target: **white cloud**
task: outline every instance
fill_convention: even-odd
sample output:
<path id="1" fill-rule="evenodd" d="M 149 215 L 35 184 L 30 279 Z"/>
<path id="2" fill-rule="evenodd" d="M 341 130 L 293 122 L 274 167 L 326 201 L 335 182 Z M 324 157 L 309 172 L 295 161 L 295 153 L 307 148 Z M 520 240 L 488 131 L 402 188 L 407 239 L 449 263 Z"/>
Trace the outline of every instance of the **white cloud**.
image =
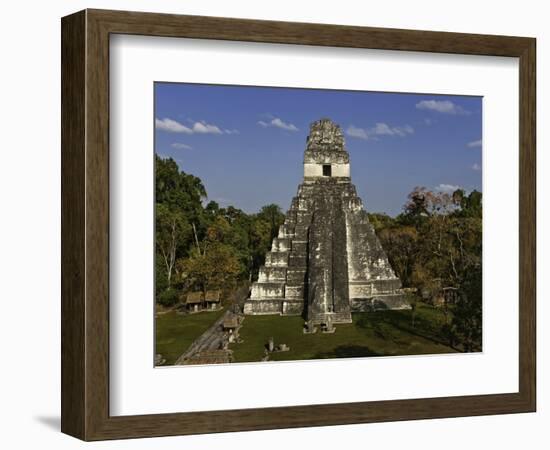
<path id="1" fill-rule="evenodd" d="M 404 125 L 406 126 L 398 127 L 394 127 L 391 129 L 394 135 L 397 135 L 403 137 L 409 134 L 414 134 L 414 128 L 409 125 Z"/>
<path id="2" fill-rule="evenodd" d="M 370 130 L 370 134 L 381 135 L 392 135 L 394 134 L 391 128 L 385 123 L 377 123 L 375 127 Z"/>
<path id="3" fill-rule="evenodd" d="M 420 110 L 428 110 L 446 114 L 468 114 L 469 112 L 463 109 L 463 108 L 449 100 L 422 100 L 416 104 L 416 108 Z"/>
<path id="4" fill-rule="evenodd" d="M 480 171 L 481 170 L 481 166 L 479 164 L 475 163 L 471 166 L 472 170 L 476 171 Z"/>
<path id="5" fill-rule="evenodd" d="M 257 122 L 258 124 L 259 125 L 265 128 L 270 127 L 274 127 L 282 129 L 288 131 L 299 131 L 299 130 L 294 124 L 285 122 L 279 118 L 275 117 L 274 117 L 268 122 L 261 120 Z"/>
<path id="6" fill-rule="evenodd" d="M 156 118 L 155 121 L 155 129 L 176 133 L 191 134 L 223 134 L 224 132 L 218 126 L 202 121 L 197 122 L 189 121 L 193 125 L 190 127 L 186 126 L 181 123 L 169 118 L 160 119 Z M 225 130 L 225 134 L 237 134 L 238 130 Z"/>
<path id="7" fill-rule="evenodd" d="M 167 118 L 161 119 L 155 118 L 155 129 L 171 132 L 178 133 L 193 134 L 193 130 L 178 122 L 174 120 Z"/>
<path id="8" fill-rule="evenodd" d="M 348 136 L 357 138 L 365 140 L 369 139 L 369 137 L 365 129 L 360 128 L 353 126 L 355 125 L 351 125 L 347 128 L 346 133 Z"/>
<path id="9" fill-rule="evenodd" d="M 178 149 L 192 149 L 192 147 L 186 144 L 182 143 L 181 143 L 176 142 L 171 144 L 171 147 Z"/>
<path id="10" fill-rule="evenodd" d="M 374 127 L 366 129 L 357 127 L 353 125 L 351 125 L 347 128 L 346 133 L 348 136 L 364 140 L 375 139 L 375 136 L 398 136 L 403 137 L 414 133 L 414 128 L 409 125 L 401 126 L 391 126 L 382 122 L 378 122 Z"/>
<path id="11" fill-rule="evenodd" d="M 220 130 L 220 128 L 214 125 L 209 124 L 203 121 L 201 122 L 195 122 L 193 126 L 193 131 L 194 133 L 205 134 L 220 134 L 224 133 Z"/>
<path id="12" fill-rule="evenodd" d="M 223 130 L 225 134 L 240 134 L 239 130 L 235 129 L 225 129 Z"/>
<path id="13" fill-rule="evenodd" d="M 278 118 L 274 118 L 271 122 L 272 125 L 279 128 L 289 131 L 298 131 L 298 129 L 294 124 L 288 123 L 283 122 L 282 120 Z"/>
<path id="14" fill-rule="evenodd" d="M 454 192 L 458 189 L 460 189 L 460 186 L 456 185 L 446 184 L 440 184 L 434 188 L 436 189 L 434 190 L 444 193 L 451 194 Z"/>
<path id="15" fill-rule="evenodd" d="M 481 140 L 472 141 L 467 143 L 467 147 L 473 148 L 478 147 L 482 147 L 482 140 L 480 139 Z"/>

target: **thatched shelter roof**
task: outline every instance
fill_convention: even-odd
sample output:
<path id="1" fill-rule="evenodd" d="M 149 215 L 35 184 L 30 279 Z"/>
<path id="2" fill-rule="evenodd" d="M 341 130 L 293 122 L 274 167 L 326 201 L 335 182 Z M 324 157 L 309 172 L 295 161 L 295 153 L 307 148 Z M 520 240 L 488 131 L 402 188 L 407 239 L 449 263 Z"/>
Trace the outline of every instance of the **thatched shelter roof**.
<path id="1" fill-rule="evenodd" d="M 218 290 L 210 290 L 206 292 L 205 297 L 205 301 L 209 302 L 213 302 L 215 303 L 220 302 L 220 291 Z"/>
<path id="2" fill-rule="evenodd" d="M 203 302 L 204 300 L 203 292 L 201 291 L 197 291 L 193 292 L 189 292 L 187 295 L 186 300 L 186 304 L 198 304 Z"/>

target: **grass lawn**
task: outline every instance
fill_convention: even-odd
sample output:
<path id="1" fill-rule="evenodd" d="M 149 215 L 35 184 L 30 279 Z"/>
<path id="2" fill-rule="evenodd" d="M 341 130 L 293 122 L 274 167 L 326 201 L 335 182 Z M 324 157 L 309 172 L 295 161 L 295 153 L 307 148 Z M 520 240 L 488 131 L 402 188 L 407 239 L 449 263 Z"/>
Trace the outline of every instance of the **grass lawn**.
<path id="1" fill-rule="evenodd" d="M 195 340 L 203 333 L 223 314 L 224 310 L 221 309 L 217 311 L 208 311 L 187 315 L 180 315 L 173 311 L 161 315 L 156 318 L 156 354 L 160 353 L 166 361 L 163 365 L 172 365 L 182 353 L 184 353 L 192 343 Z"/>
<path id="2" fill-rule="evenodd" d="M 244 342 L 231 345 L 235 362 L 245 362 L 260 361 L 264 355 L 264 348 L 270 337 L 274 338 L 275 345 L 283 343 L 290 347 L 289 351 L 270 354 L 270 359 L 275 361 L 292 360 L 323 359 L 327 358 L 449 353 L 457 351 L 447 346 L 440 332 L 441 326 L 444 322 L 444 317 L 441 311 L 428 305 L 418 304 L 414 327 L 412 327 L 412 310 L 379 311 L 370 313 L 354 313 L 352 324 L 337 324 L 335 334 L 323 334 L 319 330 L 314 334 L 303 334 L 302 330 L 304 322 L 301 317 L 289 316 L 246 316 L 239 334 Z"/>

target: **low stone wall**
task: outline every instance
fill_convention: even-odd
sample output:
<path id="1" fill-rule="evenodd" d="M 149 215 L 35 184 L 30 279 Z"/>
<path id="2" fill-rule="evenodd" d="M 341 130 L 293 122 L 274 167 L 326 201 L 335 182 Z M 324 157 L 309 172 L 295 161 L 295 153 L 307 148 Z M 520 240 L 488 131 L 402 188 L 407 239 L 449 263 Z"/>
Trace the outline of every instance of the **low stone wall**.
<path id="1" fill-rule="evenodd" d="M 325 325 L 328 323 L 329 317 L 332 324 L 352 323 L 352 318 L 349 312 L 337 312 L 333 313 L 315 313 L 308 316 L 309 322 L 312 325 Z"/>
<path id="2" fill-rule="evenodd" d="M 397 278 L 389 279 L 366 281 L 353 281 L 349 282 L 349 294 L 350 298 L 370 298 L 376 295 L 380 295 L 395 294 L 401 287 L 401 281 Z"/>
<path id="3" fill-rule="evenodd" d="M 251 300 L 260 299 L 275 299 L 284 297 L 285 293 L 285 282 L 261 282 L 260 283 L 256 283 L 252 286 L 251 295 Z"/>
<path id="4" fill-rule="evenodd" d="M 287 299 L 279 299 L 275 300 L 247 300 L 244 305 L 244 314 L 251 315 L 302 315 L 304 305 L 303 300 L 294 301 L 290 301 Z"/>
<path id="5" fill-rule="evenodd" d="M 302 315 L 304 306 L 303 301 L 290 301 L 287 299 L 279 299 L 275 300 L 249 300 L 244 303 L 244 314 L 249 315 Z M 406 294 L 395 294 L 379 295 L 367 298 L 353 298 L 350 300 L 352 312 L 370 312 L 380 310 L 389 310 L 411 309 Z"/>
<path id="6" fill-rule="evenodd" d="M 294 302 L 286 300 L 282 302 L 282 315 L 301 315 L 303 311 L 304 305 L 303 301 L 298 301 Z"/>
<path id="7" fill-rule="evenodd" d="M 407 300 L 406 294 L 390 294 L 386 295 L 379 295 L 368 298 L 352 298 L 350 302 L 351 304 L 352 312 L 367 312 L 379 310 L 388 310 L 411 309 L 411 305 Z"/>
<path id="8" fill-rule="evenodd" d="M 279 300 L 247 300 L 244 305 L 244 314 L 256 315 L 273 314 L 277 314 L 281 312 L 281 306 Z"/>

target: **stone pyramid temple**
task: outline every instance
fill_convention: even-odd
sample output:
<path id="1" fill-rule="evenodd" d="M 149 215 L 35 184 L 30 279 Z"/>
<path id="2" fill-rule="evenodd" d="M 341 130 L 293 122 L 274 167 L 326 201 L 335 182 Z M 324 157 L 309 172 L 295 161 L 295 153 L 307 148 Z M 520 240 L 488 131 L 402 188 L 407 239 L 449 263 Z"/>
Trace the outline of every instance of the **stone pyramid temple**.
<path id="1" fill-rule="evenodd" d="M 258 281 L 253 284 L 250 296 L 245 302 L 244 313 L 252 315 L 269 314 L 292 315 L 302 315 L 308 325 L 331 326 L 336 323 L 351 323 L 351 313 L 355 311 L 369 311 L 379 309 L 403 309 L 410 308 L 401 289 L 401 281 L 395 274 L 369 220 L 350 177 L 350 161 L 341 128 L 329 119 L 322 119 L 311 124 L 304 157 L 304 178 L 280 228 L 277 237 L 273 239 L 271 251 L 267 253 L 264 266 L 260 268 Z"/>

